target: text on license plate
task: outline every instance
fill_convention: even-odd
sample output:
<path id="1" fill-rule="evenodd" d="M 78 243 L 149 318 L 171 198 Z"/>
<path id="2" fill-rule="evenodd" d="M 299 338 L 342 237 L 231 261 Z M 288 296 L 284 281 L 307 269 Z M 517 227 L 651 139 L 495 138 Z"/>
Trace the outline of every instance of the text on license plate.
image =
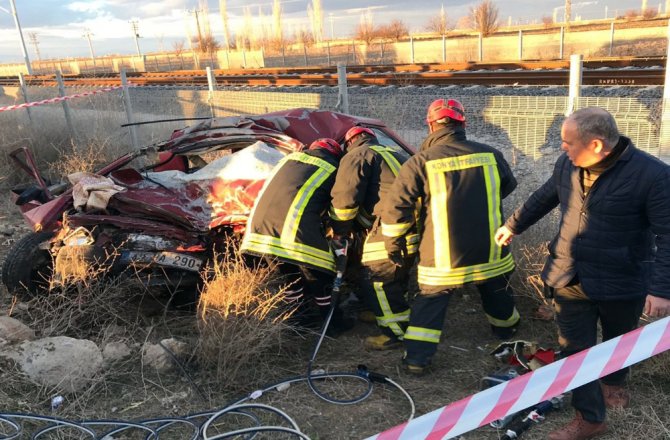
<path id="1" fill-rule="evenodd" d="M 164 252 L 138 252 L 132 251 L 128 256 L 130 261 L 141 263 L 153 263 L 165 266 L 187 270 L 195 271 L 199 271 L 202 265 L 202 260 L 199 258 L 174 252 L 162 251 Z"/>

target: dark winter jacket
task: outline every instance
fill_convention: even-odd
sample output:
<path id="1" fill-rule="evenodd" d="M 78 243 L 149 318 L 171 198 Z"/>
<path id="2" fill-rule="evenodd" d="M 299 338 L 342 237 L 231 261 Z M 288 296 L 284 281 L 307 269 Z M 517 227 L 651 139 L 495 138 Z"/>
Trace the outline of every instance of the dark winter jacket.
<path id="1" fill-rule="evenodd" d="M 335 233 L 341 235 L 349 233 L 356 222 L 365 229 L 370 229 L 375 220 L 380 214 L 380 201 L 391 186 L 401 166 L 408 157 L 390 148 L 378 145 L 371 139 L 362 136 L 363 141 L 349 147 L 347 152 L 342 159 L 339 166 L 335 183 L 331 192 L 332 198 L 331 207 L 329 213 L 332 220 L 332 226 Z"/>
<path id="2" fill-rule="evenodd" d="M 412 157 L 404 164 L 385 201 L 382 216 L 382 232 L 385 237 L 396 237 L 405 234 L 415 221 L 415 205 L 420 201 L 419 225 L 421 238 L 419 254 L 418 281 L 420 285 L 443 288 L 456 287 L 472 281 L 483 281 L 510 272 L 514 267 L 514 262 L 508 250 L 499 248 L 494 241 L 494 233 L 502 223 L 501 200 L 513 191 L 516 186 L 516 180 L 502 154 L 497 150 L 487 145 L 466 140 L 465 129 L 455 126 L 448 126 L 431 134 L 424 142 L 419 153 Z"/>
<path id="3" fill-rule="evenodd" d="M 324 272 L 335 272 L 334 257 L 322 226 L 322 218 L 327 211 L 330 201 L 330 192 L 334 182 L 338 160 L 326 150 L 310 150 L 303 152 L 293 153 L 283 159 L 266 182 L 256 201 L 247 224 L 247 228 L 241 247 L 242 252 L 263 256 L 273 256 L 283 261 L 299 265 L 305 265 Z"/>
<path id="4" fill-rule="evenodd" d="M 637 149 L 628 138 L 621 136 L 619 143 L 625 143 L 625 149 L 616 162 L 599 176 L 585 197 L 583 192 L 579 168 L 574 166 L 564 154 L 557 161 L 552 175 L 507 222 L 506 226 L 515 234 L 521 233 L 559 205 L 561 216 L 558 234 L 549 244 L 549 255 L 542 273 L 543 281 L 555 288 L 564 287 L 576 278 L 581 284 L 586 294 L 594 300 L 630 299 L 648 294 L 670 299 L 670 167 L 658 159 Z"/>

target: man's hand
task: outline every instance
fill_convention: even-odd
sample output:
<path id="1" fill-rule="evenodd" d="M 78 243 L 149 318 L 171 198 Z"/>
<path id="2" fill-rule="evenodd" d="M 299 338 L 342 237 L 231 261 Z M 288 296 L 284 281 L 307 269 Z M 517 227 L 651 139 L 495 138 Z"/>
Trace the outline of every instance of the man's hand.
<path id="1" fill-rule="evenodd" d="M 510 244 L 515 234 L 511 231 L 505 226 L 501 226 L 496 232 L 494 236 L 495 241 L 497 245 L 501 247 L 506 246 Z"/>
<path id="2" fill-rule="evenodd" d="M 399 236 L 401 237 L 386 238 L 385 242 L 385 246 L 389 260 L 397 267 L 402 269 L 405 265 L 405 259 L 407 256 L 406 240 L 404 236 Z"/>
<path id="3" fill-rule="evenodd" d="M 645 314 L 650 317 L 662 317 L 670 315 L 670 299 L 668 299 L 651 295 L 647 295 L 644 310 Z"/>

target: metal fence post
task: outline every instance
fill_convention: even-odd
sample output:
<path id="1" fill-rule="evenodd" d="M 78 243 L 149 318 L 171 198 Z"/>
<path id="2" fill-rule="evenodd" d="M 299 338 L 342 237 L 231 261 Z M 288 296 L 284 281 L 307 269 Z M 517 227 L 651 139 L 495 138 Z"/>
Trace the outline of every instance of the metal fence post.
<path id="1" fill-rule="evenodd" d="M 356 53 L 355 42 L 356 41 L 352 40 L 352 61 L 355 66 L 356 63 Z M 338 66 L 339 68 L 339 63 Z"/>
<path id="2" fill-rule="evenodd" d="M 446 47 L 446 36 L 444 33 L 442 36 L 442 62 L 445 63 L 446 63 L 447 52 Z"/>
<path id="3" fill-rule="evenodd" d="M 613 54 L 614 38 L 614 28 L 615 24 L 614 21 L 612 21 L 610 29 L 610 35 L 609 52 L 609 56 L 612 56 Z"/>
<path id="4" fill-rule="evenodd" d="M 384 61 L 384 43 L 382 40 L 380 43 L 380 54 L 381 58 L 380 60 L 380 64 L 384 64 L 383 59 Z"/>
<path id="5" fill-rule="evenodd" d="M 479 32 L 478 39 L 478 61 L 481 62 L 483 61 L 483 36 L 482 32 Z"/>
<path id="6" fill-rule="evenodd" d="M 243 47 L 242 51 L 243 61 L 243 68 L 245 68 L 247 67 L 246 56 L 246 51 Z"/>
<path id="7" fill-rule="evenodd" d="M 71 111 L 68 102 L 63 99 L 62 104 L 66 121 L 67 124 L 72 137 L 76 137 L 76 132 L 74 128 Z M 65 97 L 65 90 L 64 83 L 62 77 L 61 71 L 56 71 L 55 75 L 58 86 L 58 93 L 60 97 Z"/>
<path id="8" fill-rule="evenodd" d="M 327 65 L 330 66 L 331 64 L 331 59 L 330 46 L 330 42 L 327 42 Z"/>
<path id="9" fill-rule="evenodd" d="M 29 99 L 27 91 L 27 87 L 23 73 L 19 72 L 18 74 L 20 85 L 22 95 L 25 103 L 27 104 L 29 101 Z M 29 107 L 26 107 L 26 113 L 30 122 L 32 122 L 31 112 Z"/>
<path id="10" fill-rule="evenodd" d="M 564 57 L 564 40 L 565 30 L 563 26 L 562 25 L 560 29 L 559 46 L 559 59 L 563 59 Z"/>
<path id="11" fill-rule="evenodd" d="M 212 68 L 208 66 L 206 69 L 208 85 L 208 101 L 210 108 L 210 112 L 213 119 L 215 115 L 213 103 L 214 92 L 216 91 L 216 80 Z"/>
<path id="12" fill-rule="evenodd" d="M 337 64 L 338 78 L 338 101 L 336 105 L 336 109 L 344 113 L 349 113 L 349 108 L 348 93 L 347 80 L 346 65 L 341 62 Z"/>
<path id="13" fill-rule="evenodd" d="M 306 43 L 305 45 L 303 42 L 304 63 L 304 66 L 308 66 L 308 59 Z"/>
<path id="14" fill-rule="evenodd" d="M 286 64 L 285 49 L 285 48 L 282 42 L 281 52 L 282 54 L 282 64 L 285 68 Z"/>
<path id="15" fill-rule="evenodd" d="M 568 116 L 576 110 L 577 101 L 581 95 L 582 76 L 583 66 L 583 56 L 579 54 L 575 54 L 570 56 L 570 68 L 569 91 L 568 103 L 565 115 Z"/>
<path id="16" fill-rule="evenodd" d="M 131 102 L 126 72 L 125 68 L 121 68 L 120 71 L 121 84 L 123 87 L 123 100 L 128 124 L 132 124 L 134 122 Z M 128 126 L 130 134 L 132 147 L 135 149 L 139 149 L 139 143 L 137 134 L 137 130 L 135 125 Z"/>
<path id="17" fill-rule="evenodd" d="M 662 109 L 661 124 L 659 136 L 659 158 L 667 163 L 670 163 L 670 46 L 667 47 L 664 89 L 663 94 Z M 670 22 L 668 25 L 667 39 L 670 44 Z"/>
<path id="18" fill-rule="evenodd" d="M 520 29 L 519 31 L 518 42 L 518 56 L 520 61 L 523 60 L 523 30 Z"/>
<path id="19" fill-rule="evenodd" d="M 414 64 L 415 62 L 414 42 L 413 36 L 410 36 L 410 64 Z"/>

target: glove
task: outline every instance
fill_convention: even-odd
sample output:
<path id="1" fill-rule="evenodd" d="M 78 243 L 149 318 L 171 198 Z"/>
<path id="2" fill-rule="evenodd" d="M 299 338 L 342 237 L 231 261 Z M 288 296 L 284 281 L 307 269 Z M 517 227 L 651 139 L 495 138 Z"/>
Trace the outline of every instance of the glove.
<path id="1" fill-rule="evenodd" d="M 405 267 L 405 260 L 408 254 L 406 245 L 406 241 L 405 236 L 399 236 L 401 237 L 387 238 L 385 241 L 385 247 L 388 255 L 388 259 L 397 267 L 401 269 Z"/>
<path id="2" fill-rule="evenodd" d="M 341 256 L 346 256 L 350 243 L 350 238 L 346 236 L 334 235 L 331 240 L 331 246 L 336 257 Z"/>

